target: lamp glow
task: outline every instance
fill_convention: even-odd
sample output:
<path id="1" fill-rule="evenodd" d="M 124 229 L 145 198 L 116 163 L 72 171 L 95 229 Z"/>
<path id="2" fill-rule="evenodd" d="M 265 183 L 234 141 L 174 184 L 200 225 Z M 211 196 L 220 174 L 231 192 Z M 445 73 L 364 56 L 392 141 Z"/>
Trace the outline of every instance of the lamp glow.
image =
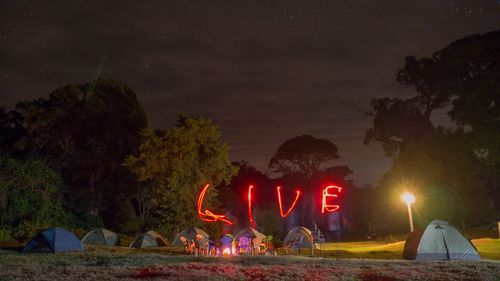
<path id="1" fill-rule="evenodd" d="M 404 202 L 405 202 L 407 206 L 408 214 L 410 226 L 410 231 L 413 232 L 414 230 L 412 214 L 411 205 L 412 204 L 415 202 L 415 196 L 413 195 L 408 192 L 404 192 L 402 196 L 403 203 Z"/>
<path id="2" fill-rule="evenodd" d="M 405 192 L 402 196 L 402 200 L 407 204 L 413 204 L 415 201 L 415 196 L 407 192 Z"/>

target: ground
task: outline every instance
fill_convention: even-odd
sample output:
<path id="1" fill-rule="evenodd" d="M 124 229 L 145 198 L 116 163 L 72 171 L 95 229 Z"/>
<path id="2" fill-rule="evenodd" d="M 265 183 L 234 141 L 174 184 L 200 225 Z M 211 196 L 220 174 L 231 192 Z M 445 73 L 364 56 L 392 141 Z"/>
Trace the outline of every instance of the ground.
<path id="1" fill-rule="evenodd" d="M 55 255 L 45 254 L 26 255 L 10 251 L 0 251 L 0 280 L 122 280 L 293 280 L 364 280 L 368 281 L 419 280 L 500 280 L 500 251 L 500 239 L 478 239 L 473 241 L 484 260 L 479 262 L 421 262 L 400 260 L 403 243 L 362 242 L 326 243 L 324 255 L 317 251 L 315 257 L 308 257 L 309 253 L 302 253 L 303 256 L 285 256 L 280 254 L 276 256 L 267 256 L 249 257 L 245 256 L 217 258 L 211 257 L 198 257 L 183 255 L 178 250 L 170 248 L 145 250 L 134 250 L 118 247 L 113 248 L 99 247 L 87 248 L 84 253 L 59 254 Z"/>

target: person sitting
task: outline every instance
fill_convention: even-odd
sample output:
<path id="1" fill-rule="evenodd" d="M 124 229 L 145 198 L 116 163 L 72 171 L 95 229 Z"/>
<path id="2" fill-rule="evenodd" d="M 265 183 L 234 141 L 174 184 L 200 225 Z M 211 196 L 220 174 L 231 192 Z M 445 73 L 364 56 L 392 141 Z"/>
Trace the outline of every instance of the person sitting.
<path id="1" fill-rule="evenodd" d="M 189 241 L 183 236 L 181 236 L 180 239 L 184 246 L 184 253 L 189 253 L 189 247 L 190 249 Z"/>
<path id="2" fill-rule="evenodd" d="M 235 244 L 235 255 L 239 255 L 240 253 L 240 244 L 238 239 L 236 239 Z"/>
<path id="3" fill-rule="evenodd" d="M 209 238 L 208 244 L 207 255 L 210 256 L 215 249 L 215 244 L 214 240 L 210 239 Z"/>

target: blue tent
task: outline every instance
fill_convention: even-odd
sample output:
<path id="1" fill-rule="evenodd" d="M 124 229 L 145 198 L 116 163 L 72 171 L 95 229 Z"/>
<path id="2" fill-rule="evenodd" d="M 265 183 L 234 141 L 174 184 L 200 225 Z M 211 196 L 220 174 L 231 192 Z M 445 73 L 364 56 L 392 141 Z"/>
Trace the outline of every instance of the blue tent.
<path id="1" fill-rule="evenodd" d="M 27 244 L 23 250 L 23 253 L 56 253 L 76 251 L 83 251 L 83 247 L 79 239 L 71 232 L 63 228 L 55 227 L 40 232 Z"/>

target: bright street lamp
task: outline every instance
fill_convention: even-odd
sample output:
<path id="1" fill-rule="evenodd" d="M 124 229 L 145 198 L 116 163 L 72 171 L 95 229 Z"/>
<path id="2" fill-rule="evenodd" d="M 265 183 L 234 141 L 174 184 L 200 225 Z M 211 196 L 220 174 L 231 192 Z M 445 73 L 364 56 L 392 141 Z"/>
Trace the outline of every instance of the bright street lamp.
<path id="1" fill-rule="evenodd" d="M 407 192 L 406 192 L 402 195 L 402 199 L 407 205 L 408 213 L 410 225 L 410 229 L 412 233 L 414 230 L 413 221 L 412 217 L 411 204 L 415 202 L 415 196 Z"/>

